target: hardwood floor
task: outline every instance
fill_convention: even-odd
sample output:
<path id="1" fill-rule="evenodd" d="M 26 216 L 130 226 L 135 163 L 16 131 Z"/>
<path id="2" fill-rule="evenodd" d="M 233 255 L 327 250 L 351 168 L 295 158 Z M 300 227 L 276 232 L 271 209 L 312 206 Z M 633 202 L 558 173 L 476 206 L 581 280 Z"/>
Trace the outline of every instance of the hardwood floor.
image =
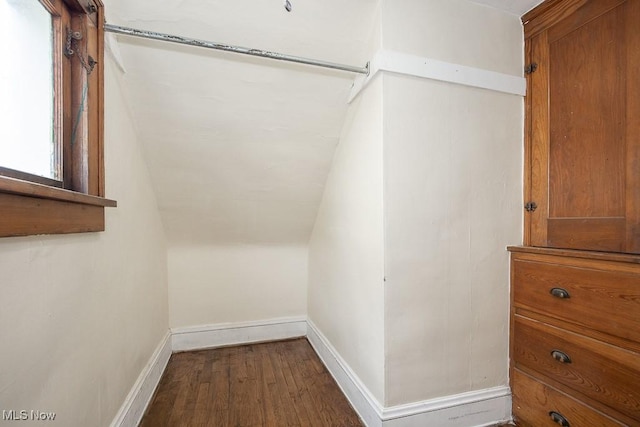
<path id="1" fill-rule="evenodd" d="M 141 423 L 140 427 L 209 426 L 363 426 L 358 417 L 305 338 L 299 339 L 173 354 L 152 401 Z"/>

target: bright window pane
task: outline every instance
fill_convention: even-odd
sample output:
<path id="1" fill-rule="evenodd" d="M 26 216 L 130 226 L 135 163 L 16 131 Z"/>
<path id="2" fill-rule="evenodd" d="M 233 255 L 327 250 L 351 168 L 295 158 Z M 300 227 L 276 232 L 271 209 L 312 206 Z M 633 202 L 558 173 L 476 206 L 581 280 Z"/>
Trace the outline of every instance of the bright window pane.
<path id="1" fill-rule="evenodd" d="M 0 69 L 0 166 L 55 179 L 57 167 L 54 163 L 53 107 L 52 18 L 49 12 L 36 0 L 0 0 L 0 58 L 4 58 Z"/>

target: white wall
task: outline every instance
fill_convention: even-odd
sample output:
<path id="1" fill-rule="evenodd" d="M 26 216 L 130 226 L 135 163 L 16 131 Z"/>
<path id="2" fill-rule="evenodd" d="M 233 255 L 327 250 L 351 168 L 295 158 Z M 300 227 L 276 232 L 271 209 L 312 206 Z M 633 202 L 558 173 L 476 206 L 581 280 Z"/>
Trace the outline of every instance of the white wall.
<path id="1" fill-rule="evenodd" d="M 309 245 L 309 287 L 308 300 L 309 318 L 329 341 L 373 395 L 381 402 L 384 396 L 383 283 L 382 152 L 382 79 L 376 78 L 350 106 L 339 144 L 337 148 Z"/>
<path id="2" fill-rule="evenodd" d="M 520 243 L 521 167 L 521 99 L 515 96 L 438 82 L 385 76 L 385 272 L 386 276 L 387 404 L 393 405 L 507 384 L 507 359 L 509 284 L 507 245 Z"/>
<path id="3" fill-rule="evenodd" d="M 385 49 L 498 72 L 521 76 L 523 70 L 522 61 L 524 46 L 521 21 L 518 16 L 463 0 L 382 0 L 382 45 Z"/>
<path id="4" fill-rule="evenodd" d="M 307 265 L 307 248 L 303 246 L 230 246 L 198 246 L 170 247 L 168 256 L 169 274 L 170 327 L 196 326 L 222 323 L 255 321 L 306 315 Z"/>
<path id="5" fill-rule="evenodd" d="M 105 155 L 107 197 L 118 200 L 118 207 L 106 209 L 106 231 L 101 233 L 0 239 L 0 340 L 0 409 L 53 411 L 57 413 L 55 425 L 72 427 L 104 426 L 110 423 L 168 328 L 166 253 L 164 235 L 146 168 L 121 91 L 117 69 L 106 56 Z"/>
<path id="6" fill-rule="evenodd" d="M 387 74 L 384 79 L 384 119 L 385 273 L 386 406 L 395 405 L 507 384 L 509 278 L 506 245 L 519 243 L 521 238 L 522 127 L 523 102 L 521 97 L 447 83 Z M 383 45 L 387 48 L 447 61 L 518 75 L 522 72 L 522 33 L 518 17 L 460 0 L 393 0 L 383 4 Z"/>

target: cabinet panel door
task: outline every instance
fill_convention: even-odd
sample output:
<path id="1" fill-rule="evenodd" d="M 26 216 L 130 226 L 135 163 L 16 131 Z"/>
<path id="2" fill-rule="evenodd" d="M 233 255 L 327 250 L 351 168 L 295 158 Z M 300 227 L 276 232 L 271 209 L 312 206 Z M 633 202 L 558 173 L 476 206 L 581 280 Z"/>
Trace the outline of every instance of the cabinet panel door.
<path id="1" fill-rule="evenodd" d="M 539 66 L 529 77 L 531 141 L 530 166 L 531 200 L 539 207 L 529 214 L 530 245 L 563 248 L 640 253 L 640 103 L 637 99 L 640 95 L 640 38 L 637 25 L 640 20 L 640 0 L 617 1 L 595 0 L 587 3 L 575 12 L 528 40 L 530 60 Z"/>

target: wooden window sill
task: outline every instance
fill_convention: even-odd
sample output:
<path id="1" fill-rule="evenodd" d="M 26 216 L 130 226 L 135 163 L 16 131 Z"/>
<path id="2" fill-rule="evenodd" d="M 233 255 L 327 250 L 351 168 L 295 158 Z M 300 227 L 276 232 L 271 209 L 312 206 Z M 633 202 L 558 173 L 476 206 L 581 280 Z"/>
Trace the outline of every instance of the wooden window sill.
<path id="1" fill-rule="evenodd" d="M 6 177 L 0 175 L 0 237 L 35 235 L 42 234 L 60 234 L 104 231 L 104 207 L 117 207 L 117 201 L 108 199 Z"/>

